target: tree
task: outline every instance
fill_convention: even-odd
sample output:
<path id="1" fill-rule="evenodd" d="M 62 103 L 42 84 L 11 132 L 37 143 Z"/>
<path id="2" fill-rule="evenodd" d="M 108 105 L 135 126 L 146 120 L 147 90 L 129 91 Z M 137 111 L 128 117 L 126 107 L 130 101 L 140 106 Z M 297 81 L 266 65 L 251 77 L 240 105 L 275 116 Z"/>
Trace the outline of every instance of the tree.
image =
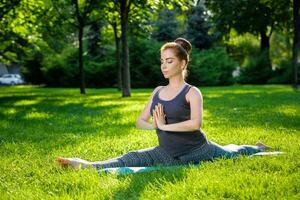
<path id="1" fill-rule="evenodd" d="M 103 49 L 101 49 L 99 43 L 100 45 L 102 37 L 101 33 L 101 29 L 103 26 L 102 22 L 100 21 L 92 21 L 89 28 L 89 32 L 87 33 L 88 41 L 87 47 L 89 55 L 90 55 L 93 57 L 98 57 L 102 56 L 103 52 L 102 53 Z"/>
<path id="2" fill-rule="evenodd" d="M 148 9 L 148 8 L 151 3 L 155 5 L 155 2 L 149 2 L 145 0 L 117 0 L 120 15 L 121 33 L 121 62 L 120 62 L 122 66 L 122 97 L 130 97 L 131 95 L 130 67 L 129 62 L 129 58 L 128 37 L 128 30 L 129 22 L 131 7 L 133 5 L 136 7 L 141 8 L 139 9 L 144 10 Z"/>
<path id="3" fill-rule="evenodd" d="M 85 76 L 84 72 L 83 53 L 83 42 L 84 28 L 93 24 L 95 20 L 98 20 L 101 15 L 95 10 L 101 8 L 105 2 L 98 0 L 90 0 L 82 1 L 78 0 L 60 1 L 52 1 L 52 3 L 59 16 L 63 17 L 66 22 L 73 25 L 77 29 L 78 33 L 78 65 L 79 69 L 80 91 L 81 94 L 85 94 Z"/>
<path id="4" fill-rule="evenodd" d="M 161 3 L 172 4 L 180 4 L 184 9 L 185 7 L 186 1 L 179 1 L 181 0 L 172 1 L 166 0 L 162 2 L 158 1 L 135 0 L 116 0 L 119 5 L 120 12 L 121 34 L 121 53 L 122 75 L 122 95 L 123 97 L 127 97 L 131 96 L 130 87 L 131 89 L 130 76 L 129 56 L 128 43 L 127 32 L 128 30 L 129 20 L 131 8 L 132 5 L 141 9 L 142 10 L 147 10 L 150 8 L 154 10 L 159 8 L 158 7 L 157 5 Z"/>
<path id="5" fill-rule="evenodd" d="M 299 28 L 300 24 L 299 17 L 299 0 L 293 0 L 293 12 L 294 32 L 293 49 L 293 69 L 294 76 L 293 87 L 296 89 L 298 89 L 298 58 L 299 40 Z"/>
<path id="6" fill-rule="evenodd" d="M 130 75 L 129 56 L 127 33 L 128 27 L 128 19 L 131 5 L 133 1 L 134 0 L 119 0 L 120 7 L 121 31 L 121 50 L 122 48 L 121 54 L 122 74 L 122 97 L 130 97 L 131 95 L 130 88 L 131 90 Z"/>
<path id="7" fill-rule="evenodd" d="M 120 11 L 119 4 L 115 1 L 113 2 L 109 2 L 105 10 L 106 12 L 106 18 L 109 24 L 112 26 L 114 34 L 115 44 L 116 51 L 115 55 L 116 61 L 116 66 L 118 70 L 117 79 L 117 84 L 118 90 L 122 91 L 122 71 L 123 71 L 121 62 L 121 45 L 120 40 L 121 42 L 120 31 L 121 33 L 120 26 Z"/>
<path id="8" fill-rule="evenodd" d="M 266 68 L 269 73 L 270 73 L 272 69 L 270 57 L 269 53 L 270 45 L 270 38 L 274 30 L 283 28 L 287 25 L 290 20 L 290 1 L 282 0 L 272 1 L 274 0 L 246 0 L 242 1 L 238 0 L 231 0 L 223 1 L 207 0 L 206 4 L 212 13 L 215 22 L 218 29 L 223 33 L 228 35 L 232 27 L 239 33 L 246 33 L 248 32 L 260 36 L 260 53 L 264 59 L 262 66 Z"/>
<path id="9" fill-rule="evenodd" d="M 209 35 L 208 32 L 210 28 L 210 24 L 208 22 L 207 10 L 206 9 L 204 5 L 205 4 L 199 3 L 199 4 L 191 8 L 188 13 L 187 28 L 187 37 L 197 49 L 206 49 L 210 48 L 212 44 L 213 36 Z"/>
<path id="10" fill-rule="evenodd" d="M 80 92 L 81 94 L 85 94 L 85 78 L 84 74 L 83 57 L 83 40 L 82 42 L 84 27 L 88 25 L 91 25 L 91 20 L 90 16 L 92 13 L 93 9 L 94 9 L 99 6 L 100 2 L 97 0 L 87 0 L 83 2 L 81 2 L 78 0 L 72 0 L 72 4 L 75 8 L 75 14 L 77 21 L 76 27 L 78 28 L 78 38 L 79 44 L 78 55 L 80 83 Z"/>
<path id="11" fill-rule="evenodd" d="M 39 20 L 45 11 L 44 8 L 44 2 L 40 0 L 35 1 L 31 0 L 26 1 L 16 0 L 5 0 L 0 2 L 0 62 L 6 63 L 8 64 L 13 62 L 18 63 L 20 62 L 22 56 L 31 51 L 34 46 L 36 41 L 40 36 L 37 30 L 39 24 Z"/>
<path id="12" fill-rule="evenodd" d="M 178 35 L 177 31 L 178 25 L 177 21 L 176 20 L 176 10 L 162 10 L 159 12 L 158 19 L 157 18 L 156 23 L 153 25 L 157 28 L 156 29 L 153 34 L 153 38 L 157 39 L 159 41 L 173 41 Z"/>

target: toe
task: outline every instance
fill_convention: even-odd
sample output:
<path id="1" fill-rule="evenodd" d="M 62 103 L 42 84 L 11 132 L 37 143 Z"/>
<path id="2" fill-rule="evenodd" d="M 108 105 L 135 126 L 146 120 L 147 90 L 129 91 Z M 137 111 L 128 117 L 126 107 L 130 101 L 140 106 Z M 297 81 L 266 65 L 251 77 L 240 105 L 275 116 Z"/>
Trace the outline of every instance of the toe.
<path id="1" fill-rule="evenodd" d="M 67 165 L 71 163 L 66 159 L 62 157 L 59 157 L 56 159 L 58 163 L 62 165 Z"/>

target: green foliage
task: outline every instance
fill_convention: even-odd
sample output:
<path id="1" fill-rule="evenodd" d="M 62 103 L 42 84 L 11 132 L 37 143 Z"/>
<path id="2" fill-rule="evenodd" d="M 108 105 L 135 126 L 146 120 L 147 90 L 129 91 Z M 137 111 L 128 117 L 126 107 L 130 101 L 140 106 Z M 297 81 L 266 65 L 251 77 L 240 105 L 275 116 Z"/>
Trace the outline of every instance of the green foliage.
<path id="1" fill-rule="evenodd" d="M 46 80 L 45 81 L 48 86 L 65 86 L 63 87 L 70 86 L 75 86 L 79 84 L 78 76 L 77 55 L 78 57 L 77 49 L 72 46 L 68 46 L 63 49 L 62 52 L 49 54 L 45 56 L 42 62 L 43 66 L 44 66 L 42 69 L 44 76 Z"/>
<path id="2" fill-rule="evenodd" d="M 92 22 L 90 26 L 87 34 L 86 34 L 88 38 L 87 47 L 89 55 L 90 55 L 93 57 L 102 56 L 101 42 L 102 38 L 101 31 L 102 25 L 103 27 L 103 22 Z"/>
<path id="3" fill-rule="evenodd" d="M 115 52 L 110 49 L 103 49 L 101 55 L 101 57 L 94 58 L 90 56 L 88 56 L 85 60 L 85 69 L 86 85 L 89 87 L 116 87 L 117 79 L 117 72 L 116 61 L 114 55 Z"/>
<path id="4" fill-rule="evenodd" d="M 72 46 L 66 46 L 62 51 L 57 53 L 53 52 L 45 55 L 41 62 L 43 67 L 42 70 L 44 79 L 44 83 L 48 86 L 55 87 L 75 87 L 79 85 L 78 71 L 79 71 L 77 63 L 78 57 L 78 53 L 77 49 Z M 110 49 L 101 49 L 101 55 L 94 58 L 90 56 L 85 56 L 85 73 L 86 83 L 87 87 L 111 87 L 115 86 L 116 82 L 116 77 L 117 71 L 114 56 L 114 51 Z M 37 60 L 34 62 L 38 62 Z"/>
<path id="5" fill-rule="evenodd" d="M 285 60 L 292 60 L 292 52 L 293 40 L 292 36 L 293 34 L 287 31 L 287 30 L 285 31 L 276 31 L 272 34 L 271 41 L 270 52 L 270 56 L 272 60 L 272 63 L 275 67 L 278 66 L 280 67 L 282 61 Z"/>
<path id="6" fill-rule="evenodd" d="M 36 52 L 32 57 L 30 57 L 23 61 L 23 64 L 22 73 L 26 82 L 32 84 L 41 84 L 45 83 L 45 78 L 41 68 L 43 68 L 42 63 L 43 56 L 40 52 Z"/>
<path id="7" fill-rule="evenodd" d="M 228 54 L 229 54 L 236 62 L 237 60 L 240 66 L 244 66 L 246 63 L 248 59 L 252 59 L 252 57 L 251 56 L 260 54 L 259 53 L 259 42 L 258 37 L 251 34 L 250 33 L 240 34 L 233 30 L 231 30 L 230 33 L 230 39 L 226 42 L 226 46 Z"/>
<path id="8" fill-rule="evenodd" d="M 239 78 L 239 83 L 290 83 L 291 67 L 288 60 L 291 59 L 291 12 L 291 0 L 281 0 L 275 1 L 267 0 L 239 1 L 233 0 L 223 1 L 205 0 L 206 7 L 197 1 L 197 6 L 191 1 L 180 0 L 148 1 L 132 1 L 129 16 L 129 37 L 134 38 L 129 42 L 130 48 L 131 82 L 133 87 L 154 87 L 159 84 L 164 84 L 165 81 L 159 69 L 159 49 L 162 43 L 156 41 L 172 41 L 179 36 L 184 36 L 191 41 L 193 46 L 200 49 L 218 45 L 215 40 L 211 43 L 216 33 L 223 32 L 226 51 L 228 55 L 219 53 L 215 50 L 200 53 L 194 48 L 191 65 L 192 66 L 189 79 L 191 83 L 209 85 L 231 84 L 235 81 L 231 77 L 232 66 L 236 66 L 228 56 L 238 62 L 243 74 Z M 23 67 L 22 71 L 27 81 L 34 84 L 45 83 L 50 86 L 78 86 L 78 79 L 77 26 L 80 18 L 85 22 L 84 37 L 84 66 L 86 74 L 86 82 L 88 87 L 115 87 L 117 74 L 113 31 L 109 25 L 116 24 L 117 34 L 120 38 L 120 24 L 119 1 L 110 1 L 88 0 L 78 1 L 80 14 L 79 18 L 75 18 L 75 12 L 74 1 L 67 0 L 28 0 L 24 1 L 16 0 L 5 0 L 0 2 L 0 62 L 7 64 L 14 61 Z M 265 54 L 258 56 L 260 43 L 257 35 L 261 30 L 269 36 L 272 32 L 270 51 L 274 72 L 268 66 L 270 61 Z M 219 63 L 225 63 L 224 67 Z"/>
<path id="9" fill-rule="evenodd" d="M 189 10 L 187 22 L 187 28 L 186 33 L 187 37 L 193 45 L 194 46 L 199 49 L 207 49 L 212 46 L 212 41 L 214 36 L 208 34 L 211 25 L 209 24 L 208 20 L 207 11 L 204 5 L 202 4 L 196 5 L 198 6 L 193 7 Z"/>
<path id="10" fill-rule="evenodd" d="M 267 82 L 269 84 L 291 84 L 293 80 L 293 73 L 292 60 L 281 60 L 281 61 L 276 69 L 273 71 L 272 76 Z M 300 77 L 300 73 L 298 69 L 298 81 Z M 298 67 L 299 69 L 299 64 Z"/>
<path id="11" fill-rule="evenodd" d="M 31 52 L 35 43 L 40 37 L 39 28 L 40 19 L 43 15 L 45 11 L 45 2 L 41 0 L 29 0 L 25 1 L 17 0 L 5 0 L 0 2 L 0 62 L 3 63 L 9 64 L 13 62 L 16 63 L 20 63 L 23 57 L 27 54 Z"/>
<path id="12" fill-rule="evenodd" d="M 159 12 L 159 14 L 158 19 L 155 24 L 155 29 L 152 36 L 157 40 L 160 41 L 171 41 L 175 40 L 178 35 L 179 35 L 177 31 L 176 11 L 177 10 L 163 10 Z"/>
<path id="13" fill-rule="evenodd" d="M 0 87 L 0 158 L 0 183 L 1 199 L 28 199 L 32 200 L 51 199 L 132 199 L 150 200 L 163 199 L 171 200 L 194 199 L 299 199 L 300 171 L 300 156 L 299 152 L 300 136 L 300 93 L 294 91 L 288 86 L 241 86 L 219 87 L 200 87 L 204 100 L 204 118 L 203 129 L 209 139 L 222 145 L 231 144 L 254 144 L 258 139 L 280 151 L 288 152 L 284 155 L 257 157 L 241 157 L 233 159 L 219 159 L 212 162 L 203 162 L 200 166 L 180 167 L 175 170 L 166 170 L 123 176 L 101 173 L 89 169 L 80 171 L 59 167 L 54 160 L 58 156 L 83 158 L 92 161 L 104 160 L 119 156 L 130 151 L 151 147 L 158 145 L 155 131 L 146 131 L 134 129 L 134 125 L 137 118 L 151 94 L 151 89 L 133 90 L 131 98 L 120 99 L 119 91 L 112 89 L 87 89 L 87 95 L 78 95 L 78 89 L 57 89 L 17 86 L 19 87 Z"/>
<path id="14" fill-rule="evenodd" d="M 228 56 L 223 48 L 218 47 L 207 50 L 197 51 L 192 52 L 192 59 L 190 65 L 190 72 L 188 78 L 189 82 L 195 85 L 228 85 L 234 83 L 234 79 L 232 75 L 233 70 L 236 68 L 237 64 Z"/>
<path id="15" fill-rule="evenodd" d="M 241 73 L 239 77 L 239 81 L 240 83 L 265 84 L 270 79 L 272 75 L 272 69 L 265 67 L 269 65 L 269 61 L 267 60 L 268 56 L 264 55 L 269 52 L 265 51 L 265 52 L 261 54 L 256 57 L 249 59 L 249 62 L 244 65 L 246 65 L 245 67 L 241 69 Z"/>
<path id="16" fill-rule="evenodd" d="M 205 2 L 208 7 L 213 14 L 214 20 L 218 29 L 224 33 L 228 33 L 232 27 L 240 33 L 248 32 L 254 34 L 258 34 L 262 31 L 270 31 L 270 29 L 279 29 L 288 25 L 292 15 L 291 10 L 291 0 L 279 0 L 275 1 L 271 0 L 253 0 L 249 1 L 229 0 L 225 1 L 207 0 Z"/>
<path id="17" fill-rule="evenodd" d="M 158 85 L 165 83 L 165 81 L 161 73 L 160 66 L 160 52 L 159 50 L 162 44 L 163 43 L 153 40 L 149 40 L 145 39 L 135 40 L 132 39 L 130 43 L 130 51 L 131 73 L 132 87 L 155 87 Z"/>

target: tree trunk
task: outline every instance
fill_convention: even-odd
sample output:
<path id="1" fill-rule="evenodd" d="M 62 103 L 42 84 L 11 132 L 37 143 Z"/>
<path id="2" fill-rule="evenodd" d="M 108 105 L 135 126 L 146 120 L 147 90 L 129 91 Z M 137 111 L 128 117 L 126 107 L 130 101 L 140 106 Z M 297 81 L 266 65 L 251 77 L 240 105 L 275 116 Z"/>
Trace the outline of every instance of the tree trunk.
<path id="1" fill-rule="evenodd" d="M 127 32 L 128 20 L 129 6 L 127 6 L 127 0 L 121 0 L 121 6 L 120 4 L 121 12 L 121 41 L 122 55 L 121 59 L 122 69 L 122 97 L 129 97 L 131 96 L 130 87 L 130 74 L 129 57 L 129 53 L 127 41 Z"/>
<path id="2" fill-rule="evenodd" d="M 260 31 L 261 41 L 260 40 L 260 45 L 261 51 L 263 51 L 270 48 L 270 44 L 269 42 L 270 36 L 267 35 L 266 31 Z"/>
<path id="3" fill-rule="evenodd" d="M 76 16 L 78 23 L 78 34 L 79 48 L 78 53 L 79 59 L 78 57 L 79 67 L 79 72 L 80 88 L 80 92 L 81 94 L 85 94 L 85 82 L 83 60 L 83 47 L 82 42 L 83 34 L 84 22 L 79 10 L 78 0 L 72 0 L 74 7 L 75 5 L 76 12 Z"/>
<path id="4" fill-rule="evenodd" d="M 268 68 L 271 72 L 272 68 L 270 56 L 270 35 L 269 37 L 264 29 L 264 31 L 260 31 L 260 50 L 261 54 L 265 54 L 266 58 L 266 64 L 267 64 L 266 68 Z"/>
<path id="5" fill-rule="evenodd" d="M 118 37 L 117 30 L 117 24 L 115 23 L 113 24 L 112 24 L 114 32 L 115 41 L 116 49 L 116 64 L 118 71 L 118 75 L 117 79 L 118 77 L 117 84 L 118 90 L 121 91 L 122 89 L 122 65 L 120 59 L 121 61 L 120 46 L 120 38 Z"/>
<path id="6" fill-rule="evenodd" d="M 88 51 L 89 55 L 93 56 L 94 57 L 98 57 L 102 56 L 101 46 L 99 46 L 99 43 L 101 43 L 101 28 L 102 24 L 99 22 L 95 22 L 91 23 L 88 35 Z"/>
<path id="7" fill-rule="evenodd" d="M 293 87 L 296 89 L 298 89 L 298 57 L 299 39 L 299 4 L 299 0 L 294 0 L 293 3 L 293 13 L 294 31 L 293 48 L 293 75 L 294 73 Z"/>
<path id="8" fill-rule="evenodd" d="M 85 94 L 85 78 L 84 74 L 83 57 L 83 47 L 82 43 L 83 31 L 83 26 L 81 25 L 79 25 L 79 32 L 78 36 L 79 44 L 79 56 L 78 54 L 79 58 L 79 68 L 80 84 L 80 92 L 81 94 Z"/>

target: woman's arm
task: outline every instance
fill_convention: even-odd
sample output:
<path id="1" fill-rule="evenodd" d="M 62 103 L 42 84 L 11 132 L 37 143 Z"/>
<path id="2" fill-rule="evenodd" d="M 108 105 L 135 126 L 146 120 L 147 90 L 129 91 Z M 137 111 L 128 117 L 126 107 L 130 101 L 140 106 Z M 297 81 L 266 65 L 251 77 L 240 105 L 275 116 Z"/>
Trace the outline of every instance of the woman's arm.
<path id="1" fill-rule="evenodd" d="M 190 103 L 190 107 L 191 113 L 190 120 L 187 120 L 182 122 L 171 124 L 165 124 L 164 121 L 164 114 L 162 105 L 157 106 L 155 110 L 155 114 L 154 117 L 156 120 L 158 128 L 162 130 L 167 131 L 182 132 L 199 130 L 201 128 L 202 122 L 203 102 L 202 94 L 198 88 L 192 87 L 186 96 L 187 101 Z"/>
<path id="2" fill-rule="evenodd" d="M 150 97 L 142 112 L 138 118 L 136 122 L 136 128 L 141 129 L 148 130 L 152 130 L 158 128 L 154 119 L 152 123 L 149 122 L 149 121 L 151 117 L 150 109 L 151 107 L 153 97 L 155 94 L 162 86 L 157 86 L 159 87 L 155 88 Z"/>

